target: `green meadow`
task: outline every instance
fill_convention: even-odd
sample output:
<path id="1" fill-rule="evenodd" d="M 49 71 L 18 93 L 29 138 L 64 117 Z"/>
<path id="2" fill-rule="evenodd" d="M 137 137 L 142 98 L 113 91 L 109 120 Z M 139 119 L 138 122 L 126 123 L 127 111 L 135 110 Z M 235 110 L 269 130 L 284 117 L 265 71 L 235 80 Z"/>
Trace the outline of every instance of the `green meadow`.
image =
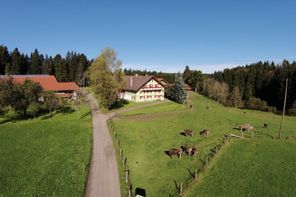
<path id="1" fill-rule="evenodd" d="M 48 115 L 39 117 L 36 119 L 11 121 L 5 122 L 5 118 L 1 117 L 0 132 L 0 196 L 83 196 L 85 188 L 91 151 L 92 139 L 90 107 L 86 106 L 82 106 L 79 114 L 75 111 L 70 111 L 63 113 L 54 113 L 52 117 Z"/>
<path id="2" fill-rule="evenodd" d="M 295 173 L 290 173 L 296 161 L 293 151 L 296 147 L 296 141 L 282 140 L 272 140 L 270 136 L 276 136 L 279 128 L 281 117 L 275 114 L 257 111 L 225 107 L 206 97 L 191 92 L 189 103 L 193 104 L 193 108 L 189 109 L 188 105 L 181 105 L 171 102 L 164 103 L 159 105 L 151 106 L 123 113 L 113 119 L 111 123 L 117 134 L 122 148 L 127 159 L 127 163 L 131 171 L 131 180 L 134 189 L 138 187 L 145 189 L 148 196 L 175 196 L 178 192 L 178 187 L 182 182 L 187 196 L 216 196 L 217 192 L 222 196 L 260 196 L 265 193 L 267 197 L 275 194 L 288 194 L 296 193 L 296 189 L 289 186 L 295 183 Z M 245 134 L 243 140 L 234 139 L 222 149 L 220 153 L 211 160 L 210 164 L 200 176 L 197 182 L 192 182 L 191 173 L 201 165 L 204 158 L 226 133 L 240 135 L 240 131 L 236 129 L 241 123 L 250 123 L 255 126 L 254 139 L 251 139 L 251 134 Z M 172 148 L 177 148 L 185 144 L 192 146 L 197 145 L 200 153 L 194 158 L 184 155 L 181 159 L 168 157 L 164 152 Z M 286 117 L 282 136 L 296 136 L 296 117 Z M 195 132 L 194 137 L 185 137 L 179 134 L 185 128 L 192 128 Z M 212 131 L 208 137 L 201 137 L 198 132 L 208 127 Z M 268 185 L 272 188 L 275 183 L 278 188 L 268 189 Z M 121 178 L 121 184 L 124 189 L 124 179 Z M 224 185 L 220 183 L 224 177 L 226 181 Z M 264 123 L 268 123 L 268 128 L 263 128 Z M 272 182 L 276 176 L 279 180 Z M 287 180 L 290 180 L 291 184 L 287 185 Z M 118 167 L 122 175 L 122 168 Z M 237 181 L 241 184 L 236 187 Z M 272 160 L 276 160 L 273 166 Z M 256 189 L 253 187 L 256 181 Z M 286 191 L 281 193 L 274 192 Z M 225 184 L 229 186 L 224 188 Z"/>

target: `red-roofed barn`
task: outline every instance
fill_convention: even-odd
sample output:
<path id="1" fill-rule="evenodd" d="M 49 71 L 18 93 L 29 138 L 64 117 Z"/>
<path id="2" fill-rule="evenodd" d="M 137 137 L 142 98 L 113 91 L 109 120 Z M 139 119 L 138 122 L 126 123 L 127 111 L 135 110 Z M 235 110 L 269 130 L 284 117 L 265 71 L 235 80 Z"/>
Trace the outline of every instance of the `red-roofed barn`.
<path id="1" fill-rule="evenodd" d="M 79 86 L 74 82 L 58 82 L 55 77 L 56 76 L 50 75 L 13 75 L 5 76 L 7 75 L 2 75 L 1 77 L 0 75 L 0 79 L 9 79 L 10 76 L 14 82 L 19 83 L 21 84 L 25 82 L 25 80 L 30 80 L 40 84 L 41 87 L 46 91 L 50 91 L 55 92 L 56 95 L 60 97 L 64 97 L 76 99 L 76 91 L 79 90 Z"/>

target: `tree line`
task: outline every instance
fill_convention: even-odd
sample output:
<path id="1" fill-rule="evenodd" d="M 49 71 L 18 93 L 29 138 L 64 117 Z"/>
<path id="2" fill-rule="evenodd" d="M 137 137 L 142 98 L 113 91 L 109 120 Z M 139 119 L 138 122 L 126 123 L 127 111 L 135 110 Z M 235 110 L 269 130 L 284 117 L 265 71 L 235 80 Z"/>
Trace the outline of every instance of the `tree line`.
<path id="1" fill-rule="evenodd" d="M 284 60 L 281 64 L 276 64 L 273 62 L 259 62 L 238 67 L 230 69 L 224 69 L 223 71 L 215 72 L 211 77 L 220 82 L 225 82 L 228 86 L 230 91 L 233 91 L 236 87 L 239 91 L 243 101 L 248 104 L 245 106 L 248 108 L 254 108 L 254 105 L 263 105 L 272 106 L 276 108 L 276 110 L 281 111 L 283 106 L 283 101 L 285 89 L 285 79 L 287 78 L 289 81 L 288 89 L 287 104 L 286 108 L 287 108 L 291 114 L 295 105 L 296 107 L 296 61 L 291 62 Z"/>
<path id="2" fill-rule="evenodd" d="M 16 48 L 12 51 L 8 51 L 8 47 L 0 45 L 0 75 L 8 75 L 31 74 L 46 74 L 55 75 L 58 81 L 62 82 L 73 81 L 77 82 L 80 85 L 84 85 L 87 76 L 86 71 L 89 66 L 91 62 L 83 53 L 77 53 L 72 51 L 67 53 L 65 57 L 63 57 L 59 54 L 55 55 L 54 57 L 46 55 L 40 54 L 38 50 L 36 49 L 29 55 L 22 53 Z"/>
<path id="3" fill-rule="evenodd" d="M 145 76 L 146 75 L 151 76 L 155 76 L 157 78 L 162 78 L 168 82 L 169 83 L 173 84 L 175 80 L 176 76 L 177 73 L 169 73 L 163 72 L 151 71 L 135 69 L 128 69 L 124 68 L 123 71 L 125 75 L 133 75 L 137 74 L 141 76 Z"/>

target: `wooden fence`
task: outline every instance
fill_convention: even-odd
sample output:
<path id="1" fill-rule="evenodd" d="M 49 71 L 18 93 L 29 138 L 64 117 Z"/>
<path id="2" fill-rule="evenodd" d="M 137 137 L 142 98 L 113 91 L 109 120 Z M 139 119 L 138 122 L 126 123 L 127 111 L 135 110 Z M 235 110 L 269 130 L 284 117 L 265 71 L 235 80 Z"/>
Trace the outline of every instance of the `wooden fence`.
<path id="1" fill-rule="evenodd" d="M 221 138 L 220 138 L 218 143 L 216 143 L 216 144 L 204 158 L 205 159 L 201 159 L 201 165 L 198 165 L 194 171 L 193 172 L 188 169 L 189 173 L 190 176 L 183 182 L 178 184 L 174 179 L 175 188 L 176 186 L 176 191 L 173 193 L 169 194 L 170 197 L 177 196 L 181 197 L 184 193 L 184 190 L 192 183 L 198 181 L 198 179 L 201 173 L 204 172 L 204 171 L 211 162 L 213 158 L 217 155 L 228 142 L 230 142 L 231 136 L 227 135 L 226 135 Z"/>
<path id="2" fill-rule="evenodd" d="M 121 145 L 119 137 L 116 131 L 111 122 L 112 117 L 109 117 L 108 122 L 109 127 L 111 131 L 112 136 L 115 147 L 115 149 L 118 156 L 119 154 L 119 161 L 121 161 L 116 164 L 122 166 L 119 168 L 118 169 L 122 170 L 121 174 L 119 171 L 119 175 L 122 174 L 123 174 L 124 177 L 120 177 L 123 178 L 125 181 L 125 188 L 126 192 L 128 195 L 128 197 L 130 197 L 134 196 L 133 191 L 133 189 L 130 177 L 131 176 L 131 172 L 129 167 L 128 164 L 128 160 Z"/>

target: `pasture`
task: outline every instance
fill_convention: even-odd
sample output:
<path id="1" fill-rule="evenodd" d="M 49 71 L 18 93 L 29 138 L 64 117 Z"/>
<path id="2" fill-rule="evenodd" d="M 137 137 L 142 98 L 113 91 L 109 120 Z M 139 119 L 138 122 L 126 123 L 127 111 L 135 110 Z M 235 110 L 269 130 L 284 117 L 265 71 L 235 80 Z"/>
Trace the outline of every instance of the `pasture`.
<path id="1" fill-rule="evenodd" d="M 176 195 L 177 191 L 177 186 L 182 182 L 186 188 L 190 184 L 189 190 L 196 187 L 188 182 L 191 176 L 190 172 L 193 172 L 196 167 L 200 166 L 204 158 L 223 135 L 231 133 L 240 135 L 240 131 L 236 129 L 241 123 L 251 123 L 255 128 L 255 136 L 253 140 L 260 144 L 262 140 L 266 140 L 277 134 L 280 123 L 280 116 L 271 113 L 249 110 L 244 110 L 233 108 L 227 108 L 203 96 L 192 93 L 190 100 L 193 106 L 192 111 L 186 106 L 177 104 L 170 102 L 159 105 L 147 107 L 123 113 L 115 118 L 111 121 L 112 126 L 116 131 L 123 150 L 128 160 L 128 165 L 131 171 L 131 179 L 134 189 L 138 187 L 146 189 L 147 195 L 152 196 L 161 196 Z M 197 145 L 199 148 L 199 154 L 195 157 L 189 157 L 184 154 L 180 160 L 177 157 L 171 158 L 164 152 L 172 148 L 177 148 L 186 144 L 192 146 Z M 296 136 L 296 117 L 286 117 L 284 127 L 283 136 Z M 193 129 L 195 132 L 193 137 L 185 137 L 179 134 L 185 128 Z M 210 128 L 211 132 L 209 136 L 205 137 L 199 135 L 199 132 L 206 128 Z M 240 146 L 241 139 L 236 142 L 228 144 L 221 152 L 226 152 L 236 143 Z M 246 134 L 245 139 L 251 144 L 250 134 Z M 268 128 L 263 128 L 264 123 L 268 123 Z M 253 149 L 246 149 L 252 154 Z M 275 154 L 280 154 L 280 152 L 275 151 Z M 243 177 L 237 177 L 240 181 Z M 201 185 L 200 181 L 195 185 Z M 296 142 L 286 142 L 292 144 Z M 214 162 L 219 159 L 214 158 Z M 265 168 L 267 173 L 269 168 Z"/>
<path id="2" fill-rule="evenodd" d="M 188 197 L 205 196 L 215 196 L 219 193 L 219 196 L 234 196 L 232 197 L 241 196 L 294 196 L 296 191 L 295 187 L 296 183 L 296 174 L 295 167 L 296 157 L 295 153 L 296 149 L 296 145 L 295 141 L 277 141 L 269 139 L 257 139 L 259 140 L 246 141 L 236 140 L 221 153 L 205 172 L 200 179 L 198 184 L 193 184 L 191 188 L 186 193 Z"/>
<path id="3" fill-rule="evenodd" d="M 91 116 L 89 106 L 82 106 L 79 114 L 75 111 L 70 111 L 63 113 L 54 113 L 52 117 L 48 115 L 29 120 L 9 121 L 0 125 L 0 195 L 7 196 L 83 196 L 87 178 L 88 170 L 88 166 L 90 158 L 92 141 L 91 122 Z"/>

